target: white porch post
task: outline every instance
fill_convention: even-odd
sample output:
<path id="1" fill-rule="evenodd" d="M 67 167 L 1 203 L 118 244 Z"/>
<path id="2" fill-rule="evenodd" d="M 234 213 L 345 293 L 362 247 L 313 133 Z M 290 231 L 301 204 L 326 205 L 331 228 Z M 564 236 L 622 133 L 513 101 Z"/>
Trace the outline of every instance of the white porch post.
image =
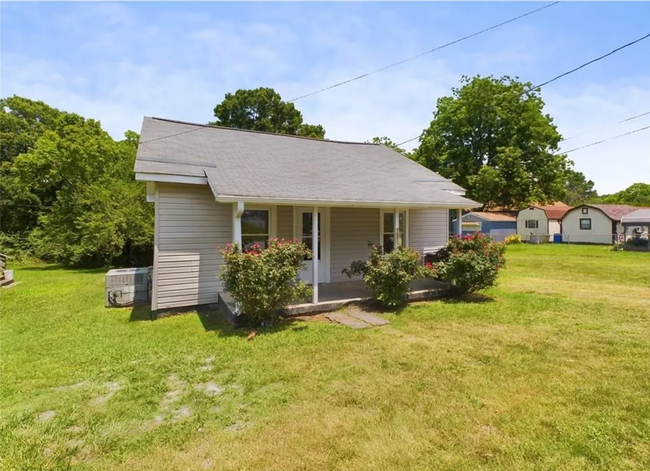
<path id="1" fill-rule="evenodd" d="M 243 213 L 244 209 L 244 202 L 240 201 L 233 203 L 233 243 L 237 244 L 241 250 L 243 249 L 242 244 L 242 236 L 241 217 Z"/>
<path id="2" fill-rule="evenodd" d="M 462 213 L 463 209 L 461 208 L 457 208 L 457 221 L 456 234 L 458 237 L 462 236 Z"/>
<path id="3" fill-rule="evenodd" d="M 318 303 L 318 295 L 319 269 L 318 265 L 319 251 L 318 236 L 319 232 L 319 228 L 318 207 L 314 205 L 312 215 L 312 241 L 313 263 L 313 277 L 312 281 L 313 293 L 313 297 L 312 301 L 314 305 Z"/>
<path id="4" fill-rule="evenodd" d="M 400 242 L 399 233 L 399 211 L 396 207 L 394 210 L 394 215 L 393 219 L 394 225 L 393 229 L 394 239 L 394 248 L 396 248 L 400 245 L 399 240 Z"/>

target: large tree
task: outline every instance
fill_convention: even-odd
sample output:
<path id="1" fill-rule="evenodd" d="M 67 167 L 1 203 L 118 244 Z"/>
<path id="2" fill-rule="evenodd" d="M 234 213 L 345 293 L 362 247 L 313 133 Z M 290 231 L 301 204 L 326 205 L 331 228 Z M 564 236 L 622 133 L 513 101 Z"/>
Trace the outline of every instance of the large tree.
<path id="1" fill-rule="evenodd" d="M 432 122 L 420 138 L 420 145 L 416 152 L 416 160 L 467 189 L 468 195 L 488 206 L 518 207 L 533 202 L 547 202 L 561 199 L 565 194 L 567 171 L 571 166 L 564 155 L 558 155 L 558 144 L 562 138 L 549 115 L 543 112 L 544 103 L 538 90 L 532 90 L 532 85 L 506 76 L 501 78 L 477 76 L 473 78 L 462 77 L 461 87 L 452 89 L 452 95 L 439 98 Z"/>
<path id="2" fill-rule="evenodd" d="M 69 264 L 121 264 L 150 263 L 153 235 L 153 207 L 146 203 L 144 183 L 135 181 L 133 171 L 138 139 L 138 134 L 128 131 L 124 140 L 116 141 L 102 129 L 99 122 L 55 109 L 43 103 L 19 97 L 12 97 L 1 101 L 4 105 L 0 129 L 3 140 L 0 185 L 2 192 L 2 219 L 0 223 L 0 251 L 26 247 L 35 255 L 43 259 Z"/>
<path id="3" fill-rule="evenodd" d="M 271 88 L 258 88 L 256 89 L 241 89 L 233 94 L 227 93 L 223 101 L 214 107 L 214 115 L 218 120 L 209 124 L 235 128 L 295 135 L 323 139 L 325 135 L 325 129 L 320 125 L 312 125 L 303 123 L 302 113 L 296 109 L 293 103 L 284 102 L 279 94 Z"/>
<path id="4" fill-rule="evenodd" d="M 594 182 L 590 180 L 587 180 L 583 173 L 570 169 L 567 171 L 566 182 L 566 194 L 563 200 L 566 203 L 572 206 L 576 206 L 593 200 L 598 197 L 597 193 L 594 189 Z"/>

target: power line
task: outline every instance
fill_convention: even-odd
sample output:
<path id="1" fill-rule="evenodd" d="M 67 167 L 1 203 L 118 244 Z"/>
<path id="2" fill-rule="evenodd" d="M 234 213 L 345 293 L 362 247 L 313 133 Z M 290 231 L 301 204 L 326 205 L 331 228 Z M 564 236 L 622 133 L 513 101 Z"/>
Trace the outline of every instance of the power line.
<path id="1" fill-rule="evenodd" d="M 595 132 L 601 130 L 605 129 L 610 126 L 605 126 L 598 128 L 594 129 L 577 134 L 563 139 L 558 142 L 565 142 L 571 139 Z M 611 124 L 619 124 L 633 120 L 647 115 L 650 115 L 650 111 L 644 113 L 628 118 L 618 121 Z"/>
<path id="2" fill-rule="evenodd" d="M 320 93 L 369 76 L 389 69 L 450 46 L 487 32 L 536 13 L 561 3 L 557 1 L 500 23 L 471 34 L 427 51 L 410 57 L 380 68 L 346 80 L 287 101 L 289 103 Z"/>
<path id="3" fill-rule="evenodd" d="M 571 74 L 585 67 L 601 60 L 611 55 L 650 37 L 650 33 L 646 35 L 626 44 L 619 47 L 603 55 L 602 55 L 568 71 L 554 77 L 553 78 L 524 91 L 521 95 L 523 95 L 553 82 L 561 78 Z M 420 135 L 397 144 L 395 145 L 399 146 L 417 139 L 421 136 Z"/>
<path id="4" fill-rule="evenodd" d="M 645 130 L 650 129 L 650 125 L 625 133 L 609 138 L 598 141 L 582 146 L 575 148 L 565 152 L 561 152 L 561 154 L 567 154 L 579 150 L 600 144 L 609 141 L 613 140 L 632 134 Z"/>

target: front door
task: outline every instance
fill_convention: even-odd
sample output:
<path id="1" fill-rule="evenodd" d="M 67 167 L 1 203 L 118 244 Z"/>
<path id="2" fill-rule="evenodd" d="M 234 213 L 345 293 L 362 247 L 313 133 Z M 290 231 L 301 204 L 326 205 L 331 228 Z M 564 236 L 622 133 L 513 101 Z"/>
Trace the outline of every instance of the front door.
<path id="1" fill-rule="evenodd" d="M 326 208 L 318 211 L 319 234 L 316 239 L 318 244 L 318 279 L 319 283 L 328 283 L 330 280 L 329 263 L 329 234 L 328 219 L 326 216 Z M 313 234 L 313 211 L 309 208 L 298 208 L 296 211 L 296 225 L 294 228 L 296 238 L 313 250 L 314 237 Z M 314 266 L 313 259 L 304 260 L 304 269 L 300 273 L 300 279 L 308 283 L 312 283 Z"/>

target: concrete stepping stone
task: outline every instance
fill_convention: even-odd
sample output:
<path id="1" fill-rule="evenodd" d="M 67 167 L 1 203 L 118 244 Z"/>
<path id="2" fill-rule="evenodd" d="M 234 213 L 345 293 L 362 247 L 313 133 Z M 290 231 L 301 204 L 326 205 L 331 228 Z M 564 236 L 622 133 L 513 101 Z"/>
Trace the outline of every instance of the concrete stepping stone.
<path id="1" fill-rule="evenodd" d="M 386 325 L 390 323 L 388 320 L 379 317 L 369 312 L 357 309 L 345 309 L 344 313 L 350 316 L 361 320 L 371 325 L 376 326 Z"/>
<path id="2" fill-rule="evenodd" d="M 349 327 L 353 329 L 360 329 L 367 328 L 371 327 L 371 325 L 359 319 L 340 312 L 335 312 L 331 313 L 326 313 L 325 316 L 330 320 Z"/>

